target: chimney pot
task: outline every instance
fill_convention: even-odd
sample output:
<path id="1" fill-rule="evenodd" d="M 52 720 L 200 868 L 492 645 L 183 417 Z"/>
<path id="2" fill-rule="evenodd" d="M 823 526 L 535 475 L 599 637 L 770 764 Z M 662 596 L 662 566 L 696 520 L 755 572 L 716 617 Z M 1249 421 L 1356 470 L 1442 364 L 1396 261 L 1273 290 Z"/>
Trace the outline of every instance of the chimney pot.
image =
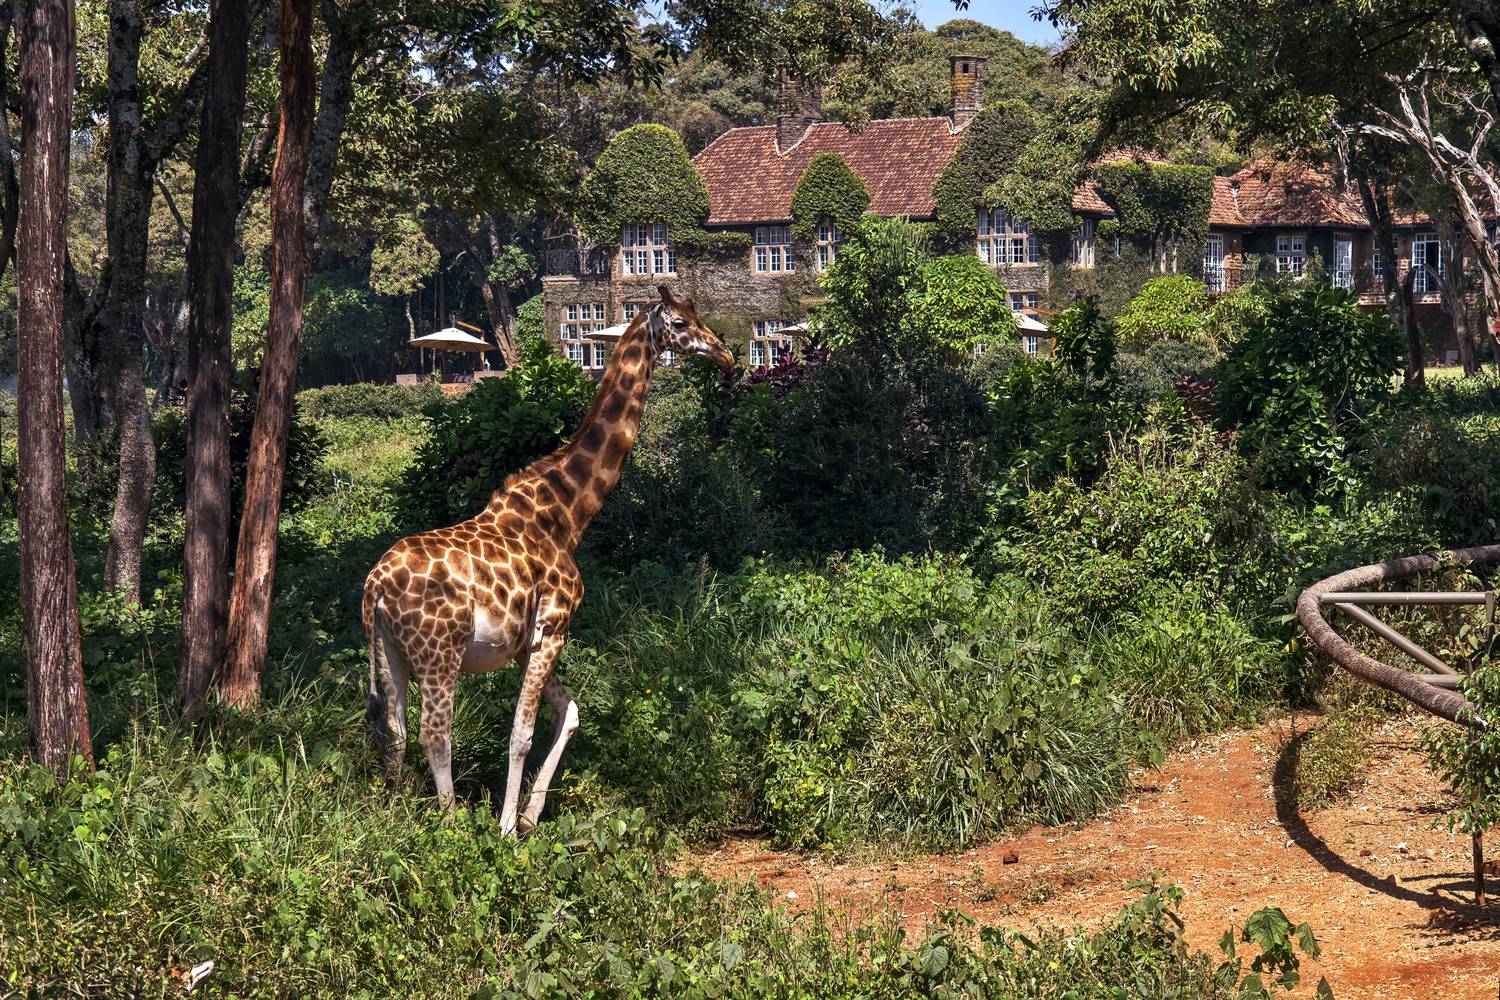
<path id="1" fill-rule="evenodd" d="M 798 79 L 783 71 L 780 78 L 776 120 L 777 128 L 777 148 L 779 152 L 786 152 L 802 140 L 811 126 L 822 121 L 821 87 Z"/>
<path id="2" fill-rule="evenodd" d="M 970 122 L 983 105 L 983 74 L 986 58 L 970 54 L 957 54 L 950 57 L 951 103 L 951 118 L 954 128 L 963 128 Z"/>

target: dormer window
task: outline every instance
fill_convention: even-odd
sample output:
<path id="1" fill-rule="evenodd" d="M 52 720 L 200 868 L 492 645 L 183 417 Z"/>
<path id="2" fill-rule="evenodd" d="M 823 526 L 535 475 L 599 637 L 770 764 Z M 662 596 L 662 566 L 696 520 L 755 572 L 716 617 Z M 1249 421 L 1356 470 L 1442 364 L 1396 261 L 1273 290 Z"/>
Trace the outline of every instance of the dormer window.
<path id="1" fill-rule="evenodd" d="M 816 235 L 818 271 L 826 271 L 833 262 L 837 259 L 838 251 L 842 238 L 839 228 L 831 219 L 825 218 L 818 225 Z"/>
<path id="2" fill-rule="evenodd" d="M 621 245 L 621 270 L 623 275 L 632 276 L 672 275 L 676 273 L 676 259 L 675 248 L 670 244 L 668 226 L 659 223 L 650 225 L 630 225 L 623 227 Z"/>
<path id="3" fill-rule="evenodd" d="M 777 273 L 792 272 L 794 264 L 794 256 L 790 228 L 786 226 L 760 226 L 755 228 L 754 243 L 753 268 L 756 273 Z"/>
<path id="4" fill-rule="evenodd" d="M 1002 209 L 979 209 L 977 216 L 977 254 L 984 263 L 991 265 L 1010 265 L 1040 262 L 1040 248 L 1038 240 L 1029 234 L 1027 227 L 1018 221 L 1010 219 Z"/>

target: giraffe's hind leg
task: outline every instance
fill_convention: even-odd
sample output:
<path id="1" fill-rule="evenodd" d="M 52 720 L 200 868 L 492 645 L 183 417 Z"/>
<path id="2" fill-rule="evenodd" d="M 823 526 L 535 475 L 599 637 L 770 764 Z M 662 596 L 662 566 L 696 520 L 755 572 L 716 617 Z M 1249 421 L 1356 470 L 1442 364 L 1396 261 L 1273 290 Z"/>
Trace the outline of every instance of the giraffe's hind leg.
<path id="1" fill-rule="evenodd" d="M 370 641 L 371 674 L 367 708 L 367 719 L 375 746 L 380 754 L 387 783 L 398 782 L 403 766 L 406 748 L 406 714 L 410 672 L 408 662 L 384 624 L 382 608 L 377 604 Z"/>
<path id="2" fill-rule="evenodd" d="M 428 655 L 427 661 L 414 665 L 421 701 L 420 731 L 419 739 L 432 773 L 436 793 L 442 805 L 452 807 L 454 800 L 451 760 L 451 734 L 456 686 L 462 655 L 462 647 L 444 648 Z"/>
<path id="3" fill-rule="evenodd" d="M 577 705 L 553 673 L 546 681 L 542 690 L 542 695 L 553 709 L 556 719 L 556 731 L 549 753 L 535 777 L 526 809 L 520 823 L 523 832 L 533 829 L 539 820 L 552 779 L 567 744 L 580 725 Z"/>

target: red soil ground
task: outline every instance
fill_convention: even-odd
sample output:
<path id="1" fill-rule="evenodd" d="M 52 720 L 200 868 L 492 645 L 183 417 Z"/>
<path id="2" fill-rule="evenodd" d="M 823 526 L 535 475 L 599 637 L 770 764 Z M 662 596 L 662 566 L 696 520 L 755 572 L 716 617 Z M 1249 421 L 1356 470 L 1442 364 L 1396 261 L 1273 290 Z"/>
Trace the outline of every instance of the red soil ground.
<path id="1" fill-rule="evenodd" d="M 1293 921 L 1309 921 L 1323 947 L 1323 959 L 1303 965 L 1305 993 L 1325 974 L 1339 999 L 1495 998 L 1500 990 L 1500 901 L 1481 910 L 1473 906 L 1469 838 L 1432 827 L 1448 800 L 1417 747 L 1419 730 L 1409 723 L 1393 723 L 1378 732 L 1369 780 L 1348 802 L 1307 815 L 1277 803 L 1274 788 L 1288 766 L 1285 743 L 1313 720 L 1305 716 L 1205 741 L 1136 776 L 1131 799 L 1105 816 L 1075 828 L 1034 828 L 1015 838 L 957 854 L 847 864 L 770 850 L 765 840 L 732 839 L 683 861 L 714 876 L 754 879 L 796 910 L 823 902 L 837 909 L 859 911 L 894 906 L 908 930 L 917 933 L 939 911 L 956 907 L 994 925 L 1098 923 L 1140 894 L 1129 885 L 1158 871 L 1186 892 L 1182 910 L 1190 943 L 1216 955 L 1219 935 L 1264 905 L 1279 905 Z"/>

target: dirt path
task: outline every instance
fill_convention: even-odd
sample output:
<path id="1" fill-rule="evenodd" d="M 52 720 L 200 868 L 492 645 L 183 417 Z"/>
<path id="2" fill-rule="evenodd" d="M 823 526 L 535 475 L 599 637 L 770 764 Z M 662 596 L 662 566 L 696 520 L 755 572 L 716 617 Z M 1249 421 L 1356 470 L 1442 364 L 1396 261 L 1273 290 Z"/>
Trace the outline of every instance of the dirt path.
<path id="1" fill-rule="evenodd" d="M 1137 777 L 1131 799 L 1107 815 L 1078 828 L 1035 828 L 1017 837 L 967 852 L 886 862 L 840 864 L 771 850 L 764 841 L 738 838 L 684 861 L 718 877 L 754 878 L 794 908 L 806 908 L 819 899 L 844 910 L 896 906 L 908 930 L 919 931 L 930 917 L 944 909 L 961 908 L 987 924 L 1097 923 L 1140 894 L 1128 885 L 1157 871 L 1185 890 L 1183 910 L 1191 943 L 1214 954 L 1223 930 L 1268 903 L 1312 925 L 1324 949 L 1322 961 L 1304 966 L 1305 982 L 1326 974 L 1339 999 L 1495 998 L 1500 980 L 1500 902 L 1481 913 L 1471 905 L 1469 838 L 1431 828 L 1444 794 L 1417 750 L 1417 729 L 1406 723 L 1394 723 L 1377 733 L 1371 781 L 1347 803 L 1309 815 L 1278 807 L 1272 790 L 1285 741 L 1311 721 L 1301 717 L 1210 740 Z"/>

